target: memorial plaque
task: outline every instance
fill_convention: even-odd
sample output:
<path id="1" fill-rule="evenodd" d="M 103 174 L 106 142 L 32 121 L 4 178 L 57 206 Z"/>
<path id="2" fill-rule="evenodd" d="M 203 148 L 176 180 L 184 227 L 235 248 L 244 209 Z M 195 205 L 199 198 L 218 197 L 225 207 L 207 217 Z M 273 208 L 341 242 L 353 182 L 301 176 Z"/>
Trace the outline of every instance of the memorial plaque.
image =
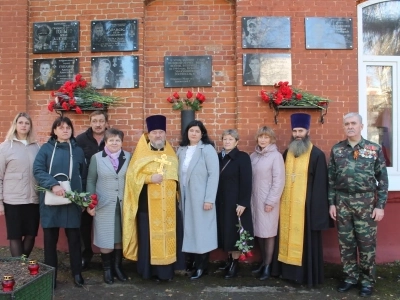
<path id="1" fill-rule="evenodd" d="M 33 53 L 51 53 L 74 52 L 79 52 L 79 22 L 75 21 L 71 22 L 54 22 L 38 23 L 34 23 L 33 28 Z"/>
<path id="2" fill-rule="evenodd" d="M 212 86 L 212 56 L 166 56 L 164 59 L 164 87 L 189 87 Z"/>
<path id="3" fill-rule="evenodd" d="M 306 49 L 353 49 L 353 26 L 351 18 L 333 18 L 311 17 L 307 17 L 305 20 Z"/>
<path id="4" fill-rule="evenodd" d="M 138 35 L 137 20 L 131 19 L 129 20 L 112 20 L 96 21 L 92 21 L 91 26 L 91 51 L 94 52 L 117 51 L 138 51 Z"/>
<path id="5" fill-rule="evenodd" d="M 75 76 L 75 75 L 79 73 L 79 58 L 59 58 L 57 59 L 37 59 L 33 60 L 33 90 L 37 91 L 50 90 L 58 90 L 67 80 L 73 81 Z"/>
<path id="6" fill-rule="evenodd" d="M 243 85 L 273 85 L 280 81 L 286 81 L 291 82 L 292 78 L 291 55 L 286 53 L 278 53 L 274 54 L 243 54 Z"/>
<path id="7" fill-rule="evenodd" d="M 91 82 L 92 86 L 98 89 L 113 88 L 139 88 L 139 60 L 138 56 L 111 56 L 109 57 L 93 57 L 91 60 L 92 69 L 91 76 Z"/>
<path id="8" fill-rule="evenodd" d="M 287 49 L 291 48 L 291 42 L 290 17 L 242 17 L 242 48 L 280 48 Z"/>

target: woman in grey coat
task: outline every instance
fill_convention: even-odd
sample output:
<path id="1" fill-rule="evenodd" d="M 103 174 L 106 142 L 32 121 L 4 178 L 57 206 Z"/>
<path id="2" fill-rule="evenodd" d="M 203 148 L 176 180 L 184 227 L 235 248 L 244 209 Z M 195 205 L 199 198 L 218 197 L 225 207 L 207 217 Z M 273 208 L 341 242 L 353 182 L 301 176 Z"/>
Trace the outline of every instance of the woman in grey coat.
<path id="1" fill-rule="evenodd" d="M 66 117 L 59 117 L 54 122 L 52 126 L 50 139 L 40 149 L 35 159 L 33 166 L 33 174 L 39 186 L 52 191 L 55 195 L 65 197 L 65 191 L 60 185 L 58 180 L 66 180 L 63 176 L 54 177 L 57 173 L 69 174 L 70 164 L 70 159 L 72 163 L 72 174 L 70 179 L 71 191 L 82 192 L 82 176 L 85 180 L 87 168 L 83 151 L 77 144 L 74 138 L 74 132 L 72 123 L 70 119 Z M 74 284 L 81 287 L 84 283 L 81 273 L 82 264 L 80 234 L 81 207 L 73 203 L 65 205 L 61 205 L 49 206 L 44 203 L 44 192 L 40 193 L 40 212 L 41 224 L 44 234 L 44 258 L 45 264 L 52 266 L 56 269 L 55 279 L 57 276 L 57 245 L 59 234 L 59 229 L 64 228 L 67 237 L 70 257 L 71 270 L 74 277 Z M 51 165 L 52 155 L 54 154 L 54 157 Z"/>
<path id="2" fill-rule="evenodd" d="M 209 138 L 206 129 L 201 121 L 195 120 L 188 124 L 183 135 L 177 154 L 179 161 L 179 179 L 181 198 L 180 204 L 183 218 L 184 230 L 184 234 L 182 251 L 187 253 L 194 254 L 194 264 L 195 272 L 192 274 L 191 279 L 197 279 L 207 272 L 209 252 L 217 248 L 217 227 L 215 202 L 219 178 L 219 163 L 217 153 L 212 142 Z"/>
<path id="3" fill-rule="evenodd" d="M 124 198 L 125 176 L 131 155 L 127 152 L 122 150 L 122 144 L 124 135 L 122 131 L 114 128 L 110 128 L 105 133 L 104 139 L 105 143 L 104 150 L 92 156 L 87 179 L 87 192 L 98 195 L 98 204 L 94 209 L 87 208 L 88 213 L 94 217 L 94 237 L 93 244 L 100 248 L 104 272 L 103 277 L 105 283 L 112 284 L 114 281 L 113 275 L 117 277 L 119 281 L 125 281 L 128 279 L 121 268 L 122 258 L 122 202 Z"/>

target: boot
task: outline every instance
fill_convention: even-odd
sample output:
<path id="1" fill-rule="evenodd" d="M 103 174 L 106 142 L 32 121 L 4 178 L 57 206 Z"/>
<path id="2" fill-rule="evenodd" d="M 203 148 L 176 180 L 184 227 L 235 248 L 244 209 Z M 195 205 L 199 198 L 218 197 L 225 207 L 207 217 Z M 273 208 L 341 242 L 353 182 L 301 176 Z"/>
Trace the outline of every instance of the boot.
<path id="1" fill-rule="evenodd" d="M 237 276 L 238 268 L 238 259 L 233 259 L 225 276 L 225 279 L 228 279 L 233 278 Z"/>
<path id="2" fill-rule="evenodd" d="M 122 253 L 122 249 L 116 249 L 115 248 L 114 253 L 113 272 L 117 279 L 121 281 L 125 281 L 127 280 L 127 276 L 124 273 L 122 269 L 122 257 L 123 257 Z"/>
<path id="3" fill-rule="evenodd" d="M 226 260 L 222 265 L 221 263 L 221 266 L 217 269 L 224 271 L 222 270 L 226 271 L 230 269 L 229 268 L 232 262 L 233 258 L 232 259 L 232 255 L 231 252 L 228 256 L 227 262 Z"/>
<path id="4" fill-rule="evenodd" d="M 103 266 L 103 272 L 104 270 L 103 276 L 104 282 L 107 284 L 112 284 L 114 281 L 112 272 L 111 267 L 111 259 L 112 253 L 106 253 L 108 254 L 101 253 L 101 257 Z"/>
<path id="5" fill-rule="evenodd" d="M 268 279 L 270 276 L 270 265 L 265 265 L 263 269 L 260 273 L 260 278 L 258 279 L 262 281 Z"/>
<path id="6" fill-rule="evenodd" d="M 257 275 L 255 276 L 259 276 L 261 272 L 262 271 L 264 266 L 263 261 L 258 267 L 257 269 L 252 270 L 252 274 Z"/>

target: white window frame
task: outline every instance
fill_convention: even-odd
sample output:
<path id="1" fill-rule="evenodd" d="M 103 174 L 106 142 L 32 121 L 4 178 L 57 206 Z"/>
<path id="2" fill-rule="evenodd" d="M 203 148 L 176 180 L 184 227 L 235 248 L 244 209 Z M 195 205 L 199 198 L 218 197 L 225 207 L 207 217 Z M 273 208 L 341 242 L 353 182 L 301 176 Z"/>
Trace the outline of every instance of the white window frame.
<path id="1" fill-rule="evenodd" d="M 358 69 L 359 103 L 359 112 L 363 117 L 364 127 L 362 133 L 363 137 L 367 137 L 367 111 L 366 78 L 366 70 L 367 66 L 388 66 L 392 67 L 393 104 L 392 121 L 393 130 L 392 157 L 392 167 L 388 167 L 389 183 L 389 191 L 400 191 L 400 163 L 399 148 L 398 146 L 400 142 L 399 130 L 400 100 L 400 95 L 399 91 L 400 87 L 399 75 L 400 69 L 400 56 L 377 56 L 363 55 L 362 10 L 365 7 L 379 3 L 391 1 L 374 0 L 376 1 L 368 1 L 358 5 L 357 11 L 358 17 L 358 56 L 359 60 Z"/>

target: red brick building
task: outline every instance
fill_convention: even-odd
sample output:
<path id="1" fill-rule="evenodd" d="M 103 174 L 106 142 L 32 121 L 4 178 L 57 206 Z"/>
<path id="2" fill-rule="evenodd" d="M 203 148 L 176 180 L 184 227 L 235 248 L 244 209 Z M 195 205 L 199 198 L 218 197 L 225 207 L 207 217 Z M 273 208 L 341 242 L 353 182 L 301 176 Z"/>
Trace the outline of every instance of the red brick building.
<path id="1" fill-rule="evenodd" d="M 144 118 L 152 114 L 164 114 L 168 117 L 167 134 L 173 145 L 178 145 L 180 130 L 180 113 L 172 110 L 166 98 L 175 91 L 186 93 L 187 88 L 164 88 L 164 56 L 185 56 L 208 55 L 212 57 L 212 87 L 192 88 L 207 95 L 203 109 L 196 113 L 196 118 L 203 120 L 213 139 L 218 141 L 222 131 L 229 128 L 238 128 L 241 138 L 239 145 L 241 150 L 252 152 L 255 145 L 254 134 L 261 125 L 271 126 L 278 135 L 278 146 L 283 152 L 291 135 L 289 115 L 296 110 L 281 110 L 278 119 L 278 124 L 274 124 L 274 113 L 266 103 L 261 102 L 259 94 L 261 89 L 272 89 L 272 86 L 243 86 L 243 54 L 287 53 L 291 55 L 292 85 L 332 100 L 323 125 L 318 120 L 321 112 L 311 109 L 303 110 L 312 115 L 311 140 L 328 155 L 332 145 L 345 137 L 341 126 L 342 116 L 350 111 L 359 111 L 364 117 L 365 128 L 362 136 L 369 138 L 375 128 L 389 128 L 390 180 L 390 193 L 384 219 L 379 226 L 377 261 L 382 262 L 400 259 L 399 222 L 395 219 L 400 211 L 399 174 L 400 165 L 397 146 L 400 135 L 397 128 L 400 97 L 399 82 L 400 63 L 398 42 L 390 40 L 390 34 L 398 33 L 400 29 L 395 27 L 388 33 L 370 30 L 369 34 L 386 37 L 386 43 L 378 50 L 370 46 L 366 52 L 366 41 L 376 41 L 373 37 L 365 40 L 367 17 L 385 16 L 389 20 L 400 20 L 399 10 L 386 8 L 392 4 L 396 9 L 399 1 L 351 1 L 347 0 L 327 1 L 306 0 L 302 1 L 276 0 L 134 0 L 130 1 L 118 0 L 109 1 L 53 0 L 0 0 L 0 116 L 0 139 L 3 139 L 16 112 L 26 111 L 32 116 L 39 143 L 43 143 L 47 140 L 52 122 L 57 115 L 46 110 L 51 97 L 49 91 L 33 91 L 33 59 L 80 58 L 79 72 L 86 78 L 90 78 L 92 57 L 106 56 L 139 55 L 139 89 L 108 89 L 101 92 L 123 98 L 123 105 L 116 108 L 110 108 L 110 125 L 125 131 L 124 149 L 132 152 L 144 128 Z M 260 17 L 290 17 L 291 47 L 287 49 L 242 49 L 242 17 Z M 95 20 L 114 20 L 119 19 L 136 19 L 138 23 L 139 51 L 129 52 L 91 53 L 91 22 Z M 352 18 L 353 47 L 349 49 L 306 49 L 305 38 L 305 21 L 306 17 Z M 65 21 L 80 21 L 80 44 L 78 53 L 61 53 L 33 54 L 33 23 L 38 22 L 60 22 Z M 389 91 L 391 97 L 388 106 L 390 118 L 388 126 L 376 126 L 380 115 L 381 108 L 371 107 L 368 101 Z M 337 244 L 336 231 L 332 229 L 325 233 L 325 256 L 327 261 L 338 261 L 339 253 Z M 77 134 L 89 126 L 87 111 L 82 116 L 69 111 L 67 115 L 74 121 Z M 369 73 L 377 74 L 382 67 L 386 67 L 385 74 L 391 74 L 390 79 L 377 86 L 375 77 Z M 0 230 L 0 243 L 6 245 L 5 230 Z M 391 49 L 392 53 L 381 53 L 384 45 Z M 376 25 L 380 22 L 368 19 L 369 24 Z M 383 83 L 391 81 L 390 87 L 382 87 Z M 4 229 L 4 218 L 0 218 L 1 226 Z M 43 244 L 40 238 L 36 245 Z"/>

